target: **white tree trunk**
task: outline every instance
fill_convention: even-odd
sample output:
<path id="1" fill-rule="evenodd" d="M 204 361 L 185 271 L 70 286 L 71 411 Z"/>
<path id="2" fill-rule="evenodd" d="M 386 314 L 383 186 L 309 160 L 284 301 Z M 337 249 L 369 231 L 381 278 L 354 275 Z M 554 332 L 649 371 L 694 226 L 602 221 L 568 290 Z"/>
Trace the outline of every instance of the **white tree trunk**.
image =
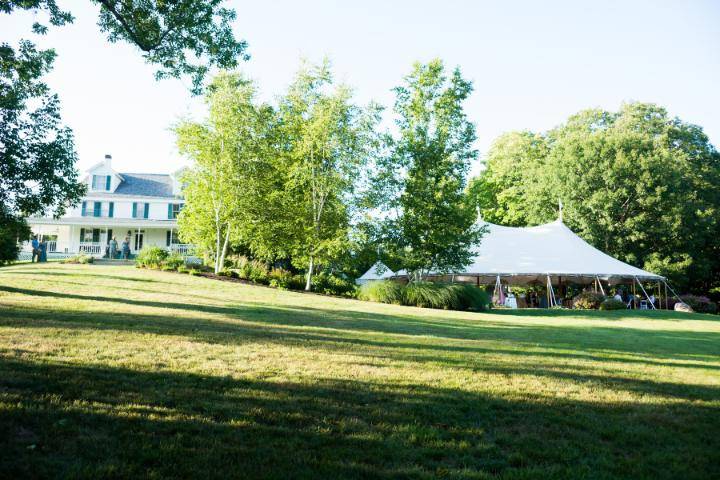
<path id="1" fill-rule="evenodd" d="M 310 258 L 308 270 L 307 274 L 306 279 L 305 291 L 310 291 L 311 289 L 311 283 L 314 265 L 314 259 L 312 255 Z"/>
<path id="2" fill-rule="evenodd" d="M 224 243 L 221 251 L 219 260 L 216 267 L 216 274 L 220 272 L 224 267 L 224 263 L 229 243 L 230 232 L 230 228 L 229 223 L 226 227 L 226 231 Z"/>

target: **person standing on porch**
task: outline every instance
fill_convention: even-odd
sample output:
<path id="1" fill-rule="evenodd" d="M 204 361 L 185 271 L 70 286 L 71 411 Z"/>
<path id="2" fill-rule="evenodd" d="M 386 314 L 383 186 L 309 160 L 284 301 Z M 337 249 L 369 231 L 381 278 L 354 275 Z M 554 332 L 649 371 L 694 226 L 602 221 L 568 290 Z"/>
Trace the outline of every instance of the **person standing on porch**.
<path id="1" fill-rule="evenodd" d="M 39 242 L 37 236 L 33 236 L 31 243 L 32 249 L 32 254 L 31 263 L 33 263 L 37 261 L 39 262 L 40 251 L 39 248 Z"/>
<path id="2" fill-rule="evenodd" d="M 43 239 L 39 244 L 38 248 L 39 254 L 38 262 L 47 262 L 47 242 Z"/>
<path id="3" fill-rule="evenodd" d="M 109 244 L 109 257 L 114 260 L 117 256 L 118 252 L 118 244 L 115 236 L 113 236 Z"/>
<path id="4" fill-rule="evenodd" d="M 122 256 L 125 260 L 129 259 L 130 252 L 129 239 L 128 237 L 125 237 L 121 247 L 122 252 Z"/>

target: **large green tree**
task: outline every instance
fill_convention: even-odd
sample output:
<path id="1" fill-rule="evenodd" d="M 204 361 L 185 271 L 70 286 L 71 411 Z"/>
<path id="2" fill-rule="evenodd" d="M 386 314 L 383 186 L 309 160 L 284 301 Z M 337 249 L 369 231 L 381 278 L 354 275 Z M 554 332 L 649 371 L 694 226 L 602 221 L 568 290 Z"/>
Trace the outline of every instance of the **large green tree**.
<path id="1" fill-rule="evenodd" d="M 398 137 L 392 142 L 391 151 L 379 164 L 377 183 L 379 204 L 388 215 L 385 219 L 387 245 L 402 257 L 403 266 L 420 280 L 432 272 L 446 272 L 462 268 L 471 262 L 474 247 L 479 242 L 482 232 L 476 225 L 476 210 L 465 194 L 466 180 L 470 164 L 478 155 L 473 145 L 476 139 L 475 127 L 466 117 L 463 106 L 472 91 L 472 83 L 464 79 L 457 68 L 448 74 L 441 60 L 434 60 L 426 64 L 415 63 L 412 73 L 406 77 L 404 84 L 396 88 L 395 112 L 397 116 Z"/>
<path id="2" fill-rule="evenodd" d="M 324 61 L 320 66 L 306 64 L 301 68 L 294 81 L 280 102 L 279 112 L 282 129 L 282 158 L 285 163 L 282 168 L 285 181 L 283 196 L 285 209 L 275 238 L 284 238 L 284 245 L 296 266 L 306 270 L 306 290 L 310 290 L 312 275 L 318 265 L 325 263 L 347 249 L 352 211 L 357 199 L 357 187 L 364 175 L 375 141 L 375 127 L 379 119 L 379 108 L 372 106 L 362 108 L 352 103 L 352 92 L 347 86 L 334 84 L 328 61 Z"/>
<path id="3" fill-rule="evenodd" d="M 61 123 L 59 98 L 52 94 L 42 78 L 51 68 L 56 55 L 53 49 L 40 50 L 30 40 L 21 40 L 16 47 L 4 41 L 0 46 L 0 227 L 3 244 L 23 237 L 27 231 L 24 216 L 47 214 L 61 215 L 68 206 L 80 200 L 84 190 L 79 182 L 72 131 Z M 91 0 L 100 7 L 98 24 L 110 42 L 125 41 L 139 48 L 147 62 L 157 66 L 156 78 L 191 76 L 194 93 L 200 91 L 206 74 L 211 67 L 232 68 L 245 57 L 246 43 L 234 38 L 230 24 L 235 17 L 235 11 L 221 7 L 222 0 L 199 2 L 188 0 L 169 2 L 149 2 L 142 0 Z M 12 14 L 17 11 L 32 10 L 42 22 L 33 23 L 32 32 L 41 36 L 48 31 L 48 25 L 61 26 L 74 21 L 72 14 L 61 9 L 54 0 L 0 0 L 0 14 Z M 3 248 L 2 260 L 13 260 L 17 253 Z"/>
<path id="4" fill-rule="evenodd" d="M 720 221 L 720 156 L 700 127 L 669 116 L 665 109 L 652 104 L 633 103 L 624 105 L 619 112 L 587 110 L 570 117 L 566 123 L 542 135 L 523 132 L 506 134 L 495 142 L 488 155 L 484 172 L 471 186 L 484 220 L 507 225 L 534 225 L 557 218 L 557 201 L 564 202 L 564 222 L 591 244 L 627 262 L 668 276 L 681 287 L 705 291 L 718 283 L 720 272 L 719 247 Z"/>
<path id="5" fill-rule="evenodd" d="M 204 122 L 182 121 L 175 128 L 179 151 L 192 161 L 192 166 L 183 174 L 185 206 L 179 218 L 180 236 L 206 252 L 211 252 L 216 274 L 222 269 L 230 243 L 248 243 L 254 232 L 253 226 L 268 212 L 267 194 L 273 187 L 278 176 L 274 175 L 274 156 L 270 153 L 274 116 L 273 108 L 255 101 L 256 89 L 252 82 L 237 74 L 222 73 L 214 79 L 207 90 L 205 98 L 209 116 Z"/>

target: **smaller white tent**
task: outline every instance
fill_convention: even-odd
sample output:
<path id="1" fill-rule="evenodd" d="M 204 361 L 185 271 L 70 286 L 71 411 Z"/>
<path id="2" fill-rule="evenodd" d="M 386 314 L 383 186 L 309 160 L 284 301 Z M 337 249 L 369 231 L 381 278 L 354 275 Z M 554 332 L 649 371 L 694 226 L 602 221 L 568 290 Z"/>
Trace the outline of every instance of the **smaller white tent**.
<path id="1" fill-rule="evenodd" d="M 396 275 L 385 265 L 382 262 L 378 261 L 366 272 L 360 277 L 356 280 L 356 284 L 361 285 L 371 281 L 387 279 Z"/>

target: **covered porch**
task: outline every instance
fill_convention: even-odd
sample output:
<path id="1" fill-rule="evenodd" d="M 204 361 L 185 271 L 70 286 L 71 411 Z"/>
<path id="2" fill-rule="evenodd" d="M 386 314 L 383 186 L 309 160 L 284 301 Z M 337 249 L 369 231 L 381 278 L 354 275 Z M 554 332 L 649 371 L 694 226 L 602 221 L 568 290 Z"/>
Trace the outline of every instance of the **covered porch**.
<path id="1" fill-rule="evenodd" d="M 109 244 L 112 238 L 116 239 L 119 252 L 124 241 L 128 241 L 131 256 L 136 255 L 144 246 L 155 246 L 164 248 L 171 252 L 186 256 L 192 255 L 193 245 L 181 243 L 178 237 L 177 225 L 175 221 L 157 221 L 149 220 L 129 222 L 122 219 L 92 219 L 70 222 L 66 219 L 51 220 L 45 219 L 43 223 L 29 221 L 34 234 L 47 243 L 47 249 L 48 253 L 84 254 L 99 258 L 106 257 L 109 251 Z"/>

